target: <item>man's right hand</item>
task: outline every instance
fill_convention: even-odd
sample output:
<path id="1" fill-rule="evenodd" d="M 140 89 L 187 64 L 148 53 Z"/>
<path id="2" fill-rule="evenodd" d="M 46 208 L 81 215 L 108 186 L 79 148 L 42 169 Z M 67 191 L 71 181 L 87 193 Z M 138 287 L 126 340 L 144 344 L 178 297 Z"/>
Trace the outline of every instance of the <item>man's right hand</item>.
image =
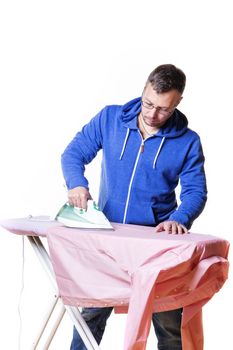
<path id="1" fill-rule="evenodd" d="M 92 198 L 87 188 L 80 186 L 78 186 L 68 191 L 68 198 L 69 204 L 74 206 L 77 207 L 82 208 L 86 210 L 87 208 L 87 201 Z"/>

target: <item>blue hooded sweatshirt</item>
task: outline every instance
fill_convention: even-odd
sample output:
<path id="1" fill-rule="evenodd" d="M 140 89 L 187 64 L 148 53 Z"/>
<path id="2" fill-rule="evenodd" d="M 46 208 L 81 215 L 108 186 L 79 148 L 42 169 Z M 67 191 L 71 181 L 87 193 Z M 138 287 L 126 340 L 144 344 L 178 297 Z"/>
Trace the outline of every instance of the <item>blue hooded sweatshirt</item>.
<path id="1" fill-rule="evenodd" d="M 206 180 L 204 170 L 204 158 L 199 136 L 187 127 L 188 123 L 187 119 L 177 108 L 163 127 L 154 135 L 144 141 L 137 125 L 137 119 L 141 109 L 141 98 L 137 98 L 121 106 L 117 105 L 107 106 L 102 110 L 78 133 L 67 147 L 62 156 L 62 168 L 68 190 L 80 186 L 88 187 L 88 182 L 84 175 L 86 164 L 90 163 L 101 148 L 103 152 L 99 198 L 99 206 L 111 222 L 115 222 L 154 226 L 166 220 L 174 220 L 190 228 L 193 221 L 199 216 L 203 209 L 207 198 Z M 175 191 L 180 179 L 181 189 L 180 197 L 181 203 L 178 208 Z"/>

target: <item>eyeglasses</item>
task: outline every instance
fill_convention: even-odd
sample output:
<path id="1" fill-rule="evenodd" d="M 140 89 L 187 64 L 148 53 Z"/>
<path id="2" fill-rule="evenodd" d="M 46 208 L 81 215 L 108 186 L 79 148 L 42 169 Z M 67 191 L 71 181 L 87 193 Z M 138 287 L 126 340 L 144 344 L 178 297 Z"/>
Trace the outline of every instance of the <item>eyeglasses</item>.
<path id="1" fill-rule="evenodd" d="M 157 107 L 153 105 L 153 104 L 142 100 L 141 103 L 144 108 L 145 106 L 145 108 L 150 110 L 155 109 L 155 111 L 159 111 L 157 112 L 165 116 L 166 116 L 170 114 L 174 111 L 175 108 L 171 109 L 173 110 L 168 110 L 167 108 L 163 107 Z"/>

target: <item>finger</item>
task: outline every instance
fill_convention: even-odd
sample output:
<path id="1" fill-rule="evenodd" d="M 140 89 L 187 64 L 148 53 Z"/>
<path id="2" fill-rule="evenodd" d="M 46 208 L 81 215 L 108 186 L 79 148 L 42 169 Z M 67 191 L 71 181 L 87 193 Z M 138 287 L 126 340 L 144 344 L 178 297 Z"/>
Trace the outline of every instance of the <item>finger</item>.
<path id="1" fill-rule="evenodd" d="M 177 224 L 176 222 L 173 222 L 171 228 L 171 233 L 173 234 L 177 234 L 178 233 L 178 229 Z"/>
<path id="2" fill-rule="evenodd" d="M 80 209 L 84 208 L 82 206 L 82 201 L 80 197 L 77 197 L 75 200 L 75 207 L 82 208 Z"/>
<path id="3" fill-rule="evenodd" d="M 178 224 L 177 226 L 178 232 L 178 234 L 184 234 L 184 229 L 183 225 Z"/>
<path id="4" fill-rule="evenodd" d="M 155 232 L 158 233 L 163 231 L 164 229 L 162 224 L 160 224 L 155 227 Z"/>
<path id="5" fill-rule="evenodd" d="M 170 222 L 164 222 L 164 231 L 169 234 L 172 234 L 172 223 Z"/>
<path id="6" fill-rule="evenodd" d="M 78 200 L 78 198 L 76 194 L 75 196 L 72 192 L 70 193 L 69 193 L 68 197 L 68 201 L 70 205 L 75 206 L 77 206 Z"/>
<path id="7" fill-rule="evenodd" d="M 164 231 L 169 234 L 173 233 L 172 232 L 172 223 L 170 222 L 164 222 Z"/>
<path id="8" fill-rule="evenodd" d="M 189 234 L 190 233 L 187 228 L 183 225 L 181 225 L 183 230 L 184 235 L 185 234 Z"/>
<path id="9" fill-rule="evenodd" d="M 182 224 L 178 224 L 177 228 L 178 226 L 178 234 L 185 234 L 189 233 L 187 228 L 183 225 Z"/>
<path id="10" fill-rule="evenodd" d="M 86 196 L 81 196 L 80 201 L 80 208 L 85 209 L 83 210 L 87 210 L 87 202 L 88 200 Z"/>
<path id="11" fill-rule="evenodd" d="M 81 201 L 79 197 L 74 197 L 73 200 L 73 206 L 76 207 L 81 208 Z"/>
<path id="12" fill-rule="evenodd" d="M 87 210 L 88 204 L 88 200 L 92 200 L 92 198 L 91 194 L 87 191 L 83 193 L 80 196 L 80 204 L 82 209 Z"/>
<path id="13" fill-rule="evenodd" d="M 71 206 L 75 206 L 75 197 L 70 195 L 68 197 L 68 201 Z"/>

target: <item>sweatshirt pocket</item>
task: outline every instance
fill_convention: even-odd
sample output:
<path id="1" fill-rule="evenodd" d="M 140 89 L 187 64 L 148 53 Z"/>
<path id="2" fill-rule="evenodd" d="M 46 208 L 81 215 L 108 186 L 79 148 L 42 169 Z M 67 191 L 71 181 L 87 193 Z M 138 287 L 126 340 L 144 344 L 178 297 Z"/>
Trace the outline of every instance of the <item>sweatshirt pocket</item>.
<path id="1" fill-rule="evenodd" d="M 141 225 L 148 226 L 155 226 L 156 224 L 156 219 L 153 210 L 151 206 L 146 205 L 142 202 L 143 203 L 138 202 L 137 205 L 133 204 L 129 204 L 126 215 L 126 223 L 131 224 Z"/>
<path id="2" fill-rule="evenodd" d="M 137 202 L 137 204 L 133 204 L 129 203 L 128 207 L 126 208 L 126 203 L 124 203 L 114 199 L 111 199 L 106 202 L 102 210 L 104 214 L 105 214 L 109 221 L 114 222 L 123 223 L 124 216 L 126 209 L 126 214 L 125 223 L 128 224 L 132 224 L 148 226 L 156 226 L 158 222 L 155 215 L 152 207 L 142 202 Z"/>
<path id="3" fill-rule="evenodd" d="M 124 203 L 121 202 L 116 200 L 110 199 L 112 200 L 107 200 L 107 201 L 103 207 L 102 211 L 108 219 L 109 221 L 114 222 L 121 223 L 123 222 L 124 212 Z"/>

